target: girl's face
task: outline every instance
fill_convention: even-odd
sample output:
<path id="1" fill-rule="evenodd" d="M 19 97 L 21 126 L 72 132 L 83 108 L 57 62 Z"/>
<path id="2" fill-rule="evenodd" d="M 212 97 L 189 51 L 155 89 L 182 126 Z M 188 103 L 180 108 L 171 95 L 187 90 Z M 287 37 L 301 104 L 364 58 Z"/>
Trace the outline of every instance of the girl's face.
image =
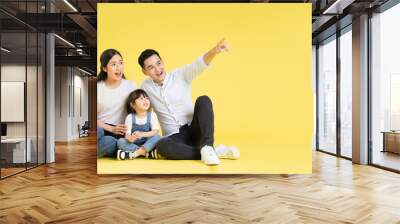
<path id="1" fill-rule="evenodd" d="M 103 69 L 107 74 L 107 79 L 109 79 L 111 81 L 119 81 L 122 79 L 124 72 L 124 67 L 122 58 L 120 55 L 116 54 L 111 58 L 106 67 L 103 67 Z"/>
<path id="2" fill-rule="evenodd" d="M 136 112 L 142 112 L 147 111 L 150 107 L 150 103 L 149 98 L 143 95 L 142 95 L 134 101 L 131 105 Z"/>

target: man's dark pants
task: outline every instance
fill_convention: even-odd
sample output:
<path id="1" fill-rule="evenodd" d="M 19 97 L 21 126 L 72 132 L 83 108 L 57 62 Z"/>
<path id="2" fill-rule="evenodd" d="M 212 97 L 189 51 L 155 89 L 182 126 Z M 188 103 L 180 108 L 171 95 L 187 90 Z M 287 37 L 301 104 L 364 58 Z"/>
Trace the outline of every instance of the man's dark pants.
<path id="1" fill-rule="evenodd" d="M 201 158 L 200 153 L 201 148 L 206 145 L 213 146 L 214 142 L 214 114 L 211 99 L 207 96 L 199 96 L 195 102 L 193 119 L 190 125 L 185 125 L 180 128 L 178 133 L 163 138 L 157 143 L 156 147 L 159 153 L 160 154 L 167 159 L 174 160 L 198 160 Z"/>

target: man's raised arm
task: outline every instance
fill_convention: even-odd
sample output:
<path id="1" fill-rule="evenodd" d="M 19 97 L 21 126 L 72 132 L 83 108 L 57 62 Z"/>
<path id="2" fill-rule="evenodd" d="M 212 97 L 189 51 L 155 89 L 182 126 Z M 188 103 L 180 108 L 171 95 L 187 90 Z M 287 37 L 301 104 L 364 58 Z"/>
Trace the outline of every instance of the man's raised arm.
<path id="1" fill-rule="evenodd" d="M 215 47 L 214 47 L 205 54 L 204 53 L 203 59 L 206 65 L 209 65 L 216 55 L 222 52 L 228 51 L 229 49 L 227 44 L 225 40 L 226 39 L 223 39 L 219 41 Z"/>

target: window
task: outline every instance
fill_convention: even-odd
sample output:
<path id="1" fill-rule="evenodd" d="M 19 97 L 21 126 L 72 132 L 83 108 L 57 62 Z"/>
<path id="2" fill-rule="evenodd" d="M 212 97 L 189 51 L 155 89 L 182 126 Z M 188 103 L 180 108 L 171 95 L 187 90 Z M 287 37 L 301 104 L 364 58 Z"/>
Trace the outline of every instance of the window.
<path id="1" fill-rule="evenodd" d="M 331 37 L 324 43 L 320 44 L 318 50 L 318 113 L 318 149 L 332 153 L 336 153 L 336 40 L 336 36 Z"/>
<path id="2" fill-rule="evenodd" d="M 393 169 L 400 170 L 400 155 L 396 151 L 400 146 L 400 133 L 392 132 L 400 129 L 400 65 L 399 61 L 400 55 L 400 33 L 398 27 L 398 23 L 400 20 L 400 3 L 382 13 L 373 15 L 371 19 L 371 38 L 372 42 L 371 57 L 372 61 L 371 82 L 371 103 L 372 107 L 371 116 L 372 123 L 371 127 L 372 141 L 372 153 L 371 155 L 373 164 Z"/>
<path id="3" fill-rule="evenodd" d="M 341 123 L 340 128 L 340 134 L 341 144 L 340 148 L 341 156 L 352 158 L 352 35 L 351 26 L 343 31 L 340 37 L 340 119 Z"/>

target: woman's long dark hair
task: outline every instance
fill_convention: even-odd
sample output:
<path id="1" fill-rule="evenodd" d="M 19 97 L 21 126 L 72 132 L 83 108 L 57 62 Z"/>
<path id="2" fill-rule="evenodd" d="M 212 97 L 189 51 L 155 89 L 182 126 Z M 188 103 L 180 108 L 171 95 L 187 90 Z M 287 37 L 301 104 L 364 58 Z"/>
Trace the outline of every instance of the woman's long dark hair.
<path id="1" fill-rule="evenodd" d="M 118 55 L 122 58 L 122 56 L 117 50 L 113 49 L 107 49 L 101 54 L 100 59 L 100 71 L 97 77 L 97 81 L 105 81 L 107 78 L 107 72 L 106 72 L 102 69 L 108 66 L 107 65 L 113 56 Z M 125 75 L 121 76 L 125 79 Z"/>

